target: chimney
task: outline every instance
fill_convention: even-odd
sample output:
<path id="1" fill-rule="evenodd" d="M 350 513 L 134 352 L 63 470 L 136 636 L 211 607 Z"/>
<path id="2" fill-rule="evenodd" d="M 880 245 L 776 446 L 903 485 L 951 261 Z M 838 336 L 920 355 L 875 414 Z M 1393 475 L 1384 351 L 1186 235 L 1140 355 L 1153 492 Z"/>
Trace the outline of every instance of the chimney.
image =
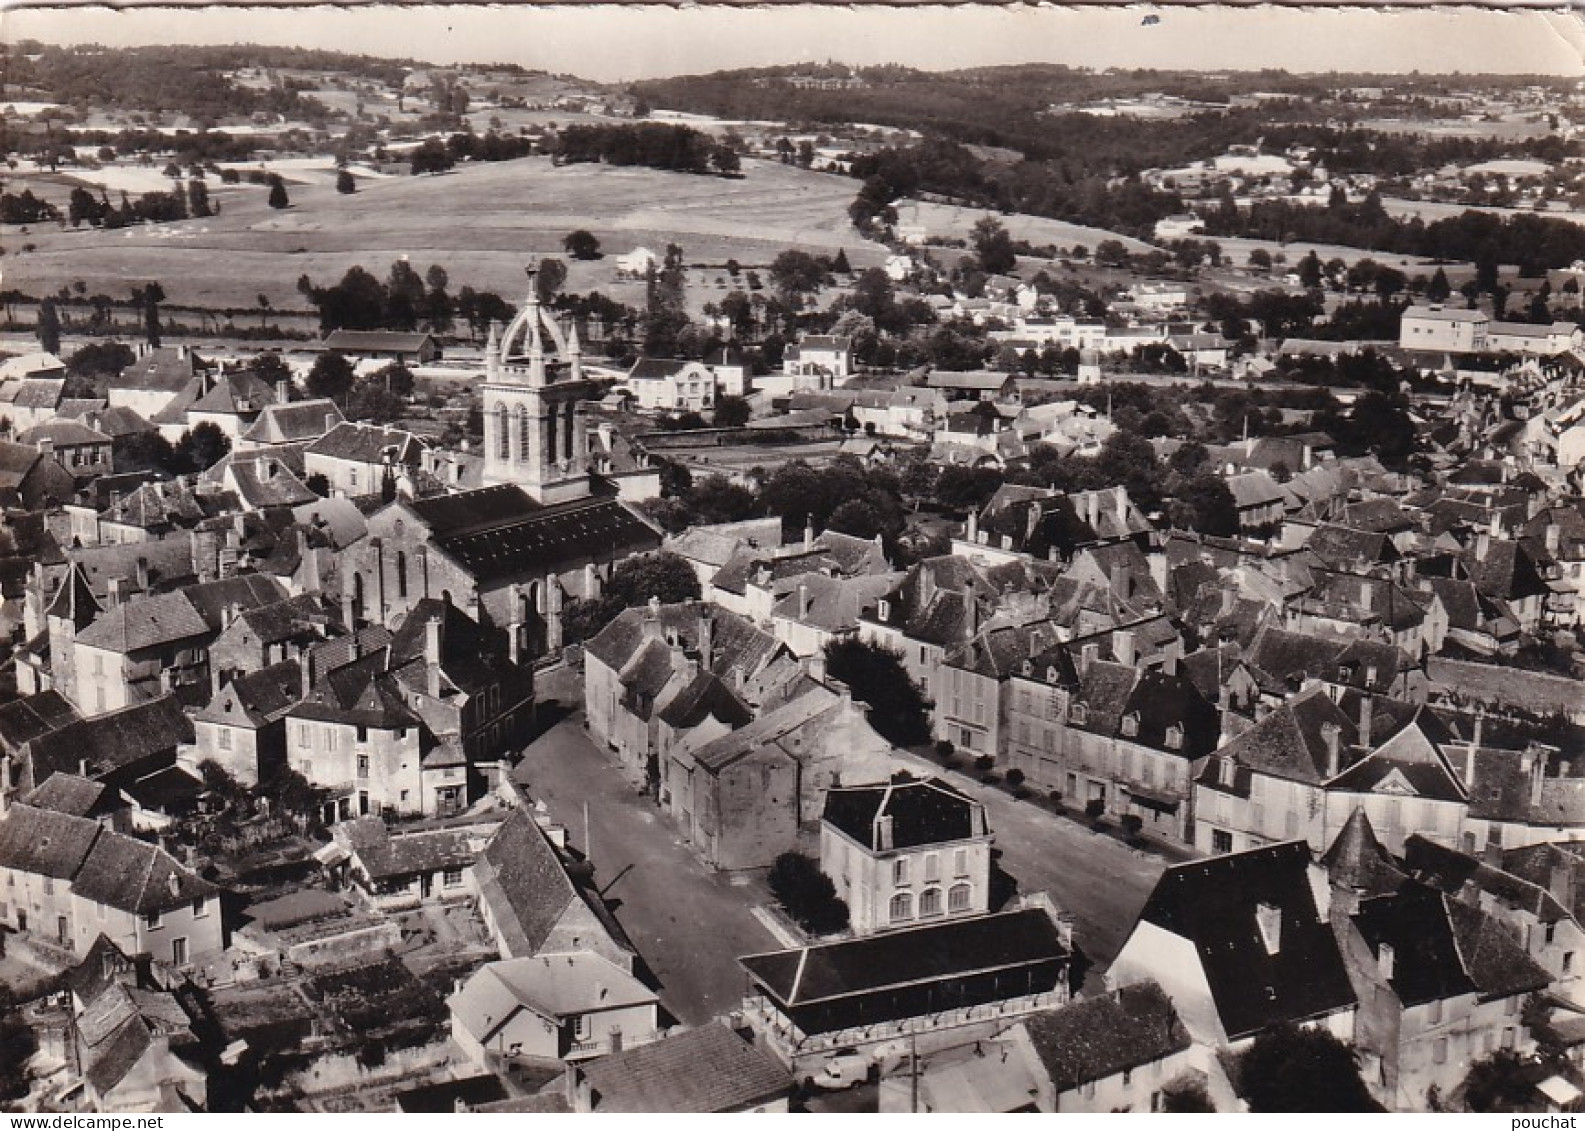
<path id="1" fill-rule="evenodd" d="M 1219 615 L 1224 618 L 1231 616 L 1235 610 L 1237 599 L 1237 591 L 1231 587 L 1223 587 L 1220 592 L 1221 599 Z"/>
<path id="2" fill-rule="evenodd" d="M 338 422 L 337 414 L 334 412 L 327 412 L 324 417 L 325 431 L 327 433 L 333 430 L 336 426 Z"/>
<path id="3" fill-rule="evenodd" d="M 652 596 L 648 602 L 647 609 L 642 622 L 642 635 L 645 640 L 661 640 L 663 635 L 660 617 L 661 602 L 657 596 Z"/>
<path id="4" fill-rule="evenodd" d="M 441 691 L 441 632 L 442 628 L 441 615 L 425 620 L 424 629 L 424 653 L 428 683 L 428 694 L 433 698 L 439 698 Z"/>
<path id="5" fill-rule="evenodd" d="M 706 605 L 701 605 L 698 627 L 698 649 L 701 663 L 704 668 L 711 669 L 714 663 L 713 644 L 713 620 Z"/>
<path id="6" fill-rule="evenodd" d="M 1266 902 L 1259 902 L 1256 907 L 1256 924 L 1267 954 L 1274 956 L 1280 952 L 1281 944 L 1282 913 L 1280 907 Z"/>
<path id="7" fill-rule="evenodd" d="M 312 694 L 312 667 L 309 653 L 305 653 L 299 658 L 300 680 L 300 690 L 301 698 L 306 699 Z"/>
<path id="8" fill-rule="evenodd" d="M 807 583 L 800 583 L 798 587 L 798 615 L 800 622 L 806 621 L 810 608 L 810 597 Z"/>
<path id="9" fill-rule="evenodd" d="M 11 780 L 11 757 L 9 753 L 0 756 L 0 818 L 5 817 L 9 811 Z"/>
<path id="10" fill-rule="evenodd" d="M 1546 748 L 1533 744 L 1527 753 L 1531 756 L 1530 771 L 1530 806 L 1532 810 L 1539 807 L 1546 774 L 1548 756 Z"/>
<path id="11" fill-rule="evenodd" d="M 112 606 L 120 604 L 122 600 L 122 579 L 117 577 L 109 577 L 106 582 L 108 603 Z"/>
<path id="12" fill-rule="evenodd" d="M 882 814 L 875 819 L 874 838 L 875 846 L 878 851 L 888 851 L 892 849 L 894 844 L 893 818 L 888 814 Z"/>
<path id="13" fill-rule="evenodd" d="M 1375 584 L 1370 581 L 1364 581 L 1360 588 L 1359 602 L 1361 610 L 1368 612 L 1373 611 L 1375 600 Z"/>
<path id="14" fill-rule="evenodd" d="M 1116 520 L 1119 526 L 1120 531 L 1126 531 L 1128 512 L 1128 498 L 1125 487 L 1114 487 L 1114 496 Z"/>
<path id="15" fill-rule="evenodd" d="M 1475 557 L 1477 561 L 1484 562 L 1489 554 L 1490 546 L 1490 535 L 1485 531 L 1481 531 L 1476 538 L 1475 551 Z"/>
<path id="16" fill-rule="evenodd" d="M 1561 527 L 1555 522 L 1549 522 L 1545 529 L 1544 539 L 1546 552 L 1551 556 L 1556 557 L 1560 549 Z"/>
<path id="17" fill-rule="evenodd" d="M 1378 974 L 1382 981 L 1390 982 L 1393 978 L 1395 971 L 1395 951 L 1391 945 L 1384 942 L 1378 946 L 1377 959 Z"/>
<path id="18" fill-rule="evenodd" d="M 1370 693 L 1361 695 L 1359 726 L 1359 738 L 1361 746 L 1368 749 L 1372 746 L 1374 698 Z"/>
<path id="19" fill-rule="evenodd" d="M 79 757 L 79 776 L 85 778 L 90 778 L 89 760 L 85 757 Z"/>
<path id="20" fill-rule="evenodd" d="M 53 458 L 53 438 L 46 436 L 40 438 L 37 443 L 37 448 L 40 454 L 47 458 Z"/>
<path id="21" fill-rule="evenodd" d="M 970 543 L 978 543 L 978 525 L 977 512 L 971 510 L 968 516 L 966 531 L 966 541 Z"/>
<path id="22" fill-rule="evenodd" d="M 1479 749 L 1483 743 L 1485 719 L 1486 713 L 1484 705 L 1477 705 L 1473 718 L 1473 731 L 1470 745 L 1473 750 Z"/>
<path id="23" fill-rule="evenodd" d="M 168 886 L 171 897 L 176 897 L 180 895 L 181 885 L 180 875 L 174 871 L 168 875 Z"/>
<path id="24" fill-rule="evenodd" d="M 149 589 L 149 566 L 148 559 L 144 556 L 137 556 L 135 564 L 135 575 L 137 587 L 140 592 L 146 594 Z"/>
<path id="25" fill-rule="evenodd" d="M 1327 760 L 1326 769 L 1326 779 L 1334 778 L 1340 771 L 1341 753 L 1340 745 L 1341 731 L 1340 726 L 1332 721 L 1322 724 L 1321 731 L 1321 736 L 1326 747 Z"/>
<path id="26" fill-rule="evenodd" d="M 1162 670 L 1164 675 L 1174 678 L 1177 674 L 1178 660 L 1176 645 L 1171 645 L 1163 654 Z"/>
<path id="27" fill-rule="evenodd" d="M 806 517 L 806 521 L 803 534 L 803 548 L 806 550 L 813 550 L 815 537 L 812 517 Z"/>
<path id="28" fill-rule="evenodd" d="M 823 651 L 812 653 L 807 662 L 807 668 L 810 678 L 821 684 L 826 682 L 827 674 L 826 658 Z"/>
<path id="29" fill-rule="evenodd" d="M 1367 690 L 1373 689 L 1377 681 L 1378 673 L 1378 667 L 1373 664 L 1367 664 L 1365 670 L 1365 681 Z"/>
<path id="30" fill-rule="evenodd" d="M 1135 637 L 1133 631 L 1126 629 L 1115 629 L 1112 634 L 1112 649 L 1116 662 L 1125 666 L 1134 666 L 1137 658 Z"/>
<path id="31" fill-rule="evenodd" d="M 1086 675 L 1098 657 L 1099 646 L 1096 642 L 1082 644 L 1080 652 L 1080 675 Z"/>
<path id="32" fill-rule="evenodd" d="M 1115 563 L 1110 570 L 1110 584 L 1114 593 L 1121 599 L 1127 599 L 1132 597 L 1134 589 L 1133 581 L 1130 571 L 1121 563 Z"/>

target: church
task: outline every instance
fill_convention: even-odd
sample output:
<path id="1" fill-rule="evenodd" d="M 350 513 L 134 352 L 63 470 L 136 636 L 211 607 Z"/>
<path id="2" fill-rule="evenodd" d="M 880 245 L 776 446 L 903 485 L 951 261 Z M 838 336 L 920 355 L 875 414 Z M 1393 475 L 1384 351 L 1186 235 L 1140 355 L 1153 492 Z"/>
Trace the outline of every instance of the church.
<path id="1" fill-rule="evenodd" d="M 348 551 L 341 602 L 349 624 L 393 624 L 425 597 L 448 600 L 482 623 L 506 631 L 513 658 L 528 663 L 563 647 L 562 615 L 569 599 L 597 597 L 615 565 L 632 554 L 659 549 L 663 534 L 638 511 L 619 498 L 616 486 L 592 468 L 583 403 L 598 395 L 598 383 L 584 378 L 577 332 L 565 333 L 537 300 L 531 272 L 528 299 L 501 336 L 491 329 L 481 387 L 484 428 L 483 487 L 420 499 L 400 496 L 369 518 L 367 538 Z"/>

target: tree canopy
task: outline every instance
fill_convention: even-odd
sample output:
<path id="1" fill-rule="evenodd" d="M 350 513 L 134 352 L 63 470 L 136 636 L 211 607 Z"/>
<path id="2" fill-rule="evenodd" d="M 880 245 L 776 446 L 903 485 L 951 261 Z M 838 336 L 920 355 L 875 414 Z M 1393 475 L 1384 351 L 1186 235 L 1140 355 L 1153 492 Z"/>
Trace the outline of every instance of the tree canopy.
<path id="1" fill-rule="evenodd" d="M 1239 1060 L 1238 1073 L 1243 1094 L 1253 1113 L 1299 1112 L 1376 1112 L 1383 1109 L 1370 1095 L 1361 1078 L 1354 1050 L 1324 1029 L 1301 1028 L 1289 1024 L 1261 1032 Z"/>
<path id="2" fill-rule="evenodd" d="M 827 645 L 825 654 L 828 677 L 846 684 L 855 699 L 869 705 L 869 722 L 881 736 L 897 746 L 911 746 L 927 741 L 930 735 L 927 709 L 923 694 L 904 668 L 901 655 L 879 645 L 852 638 L 841 638 Z"/>

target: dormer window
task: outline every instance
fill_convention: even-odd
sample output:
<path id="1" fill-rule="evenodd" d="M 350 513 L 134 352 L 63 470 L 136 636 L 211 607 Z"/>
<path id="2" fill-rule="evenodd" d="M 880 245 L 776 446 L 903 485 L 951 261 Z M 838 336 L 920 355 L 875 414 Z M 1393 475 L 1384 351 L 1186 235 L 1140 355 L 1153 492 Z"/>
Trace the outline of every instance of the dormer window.
<path id="1" fill-rule="evenodd" d="M 1075 702 L 1071 705 L 1069 710 L 1070 720 L 1073 724 L 1083 725 L 1086 721 L 1087 712 L 1084 704 Z"/>
<path id="2" fill-rule="evenodd" d="M 883 598 L 879 600 L 877 608 L 878 619 L 884 622 L 890 620 L 890 603 L 888 599 Z"/>
<path id="3" fill-rule="evenodd" d="M 1059 682 L 1059 674 L 1058 669 L 1054 666 L 1048 666 L 1046 674 L 1047 683 L 1056 684 Z"/>
<path id="4" fill-rule="evenodd" d="M 1139 719 L 1137 713 L 1130 713 L 1122 718 L 1121 723 L 1121 728 L 1123 735 L 1130 737 L 1137 736 L 1139 727 Z"/>
<path id="5" fill-rule="evenodd" d="M 1183 730 L 1177 725 L 1172 725 L 1167 728 L 1164 741 L 1167 749 L 1175 750 L 1182 748 L 1183 738 Z"/>

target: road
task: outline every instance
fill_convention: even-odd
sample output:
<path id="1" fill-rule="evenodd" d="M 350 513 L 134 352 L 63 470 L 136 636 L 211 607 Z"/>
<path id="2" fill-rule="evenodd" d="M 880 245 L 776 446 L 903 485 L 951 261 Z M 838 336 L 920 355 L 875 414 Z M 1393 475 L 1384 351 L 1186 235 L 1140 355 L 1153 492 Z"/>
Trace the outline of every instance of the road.
<path id="1" fill-rule="evenodd" d="M 661 1000 L 679 1019 L 694 1025 L 738 1006 L 746 985 L 736 957 L 781 947 L 749 910 L 770 899 L 760 877 L 716 873 L 700 863 L 647 797 L 640 796 L 586 734 L 579 708 L 531 744 L 514 775 L 567 828 L 570 842 L 585 847 L 584 806 L 588 805 L 596 880 L 661 985 Z M 1091 992 L 1124 942 L 1145 899 L 1166 865 L 1160 857 L 1130 848 L 1116 840 L 959 773 L 946 774 L 952 784 L 984 803 L 1002 867 L 1022 892 L 1046 891 L 1057 907 L 1075 918 L 1075 941 L 1091 964 L 1084 988 Z M 541 680 L 541 695 L 581 705 L 581 691 L 570 673 L 558 671 Z"/>
<path id="2" fill-rule="evenodd" d="M 740 1005 L 747 984 L 736 959 L 742 955 L 780 949 L 780 945 L 751 914 L 750 908 L 768 897 L 759 879 L 714 872 L 697 861 L 649 799 L 637 794 L 586 734 L 579 709 L 531 743 L 513 776 L 567 828 L 569 841 L 584 850 L 591 839 L 596 882 L 658 982 L 663 1005 L 679 1020 L 695 1026 Z M 586 835 L 583 817 L 586 803 L 593 836 Z M 563 694 L 562 701 L 578 703 L 582 700 Z"/>
<path id="3" fill-rule="evenodd" d="M 1167 864 L 1161 857 L 1132 849 L 1117 840 L 1092 831 L 1080 822 L 1057 816 L 1031 802 L 1016 800 L 999 788 L 982 785 L 976 780 L 958 772 L 943 775 L 957 788 L 984 803 L 1002 868 L 1017 884 L 1019 892 L 1045 891 L 1059 909 L 1075 918 L 1075 942 L 1094 965 L 1084 987 L 1091 991 L 1126 939 L 1143 904 Z"/>

